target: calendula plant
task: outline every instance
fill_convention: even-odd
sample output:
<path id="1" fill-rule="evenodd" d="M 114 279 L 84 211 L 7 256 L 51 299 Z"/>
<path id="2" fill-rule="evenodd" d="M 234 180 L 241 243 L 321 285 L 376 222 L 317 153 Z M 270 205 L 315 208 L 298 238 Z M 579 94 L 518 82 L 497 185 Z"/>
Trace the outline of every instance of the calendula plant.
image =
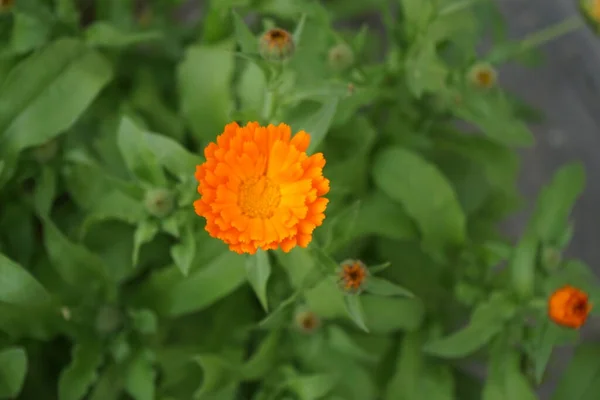
<path id="1" fill-rule="evenodd" d="M 491 0 L 217 0 L 198 2 L 175 0 L 0 0 L 0 398 L 78 400 L 191 400 L 320 400 L 534 400 L 555 346 L 576 345 L 576 350 L 554 393 L 553 400 L 597 400 L 600 389 L 600 345 L 579 342 L 578 330 L 599 308 L 600 286 L 587 264 L 561 256 L 573 233 L 570 210 L 584 189 L 585 171 L 579 162 L 563 166 L 541 191 L 532 216 L 518 241 L 503 235 L 498 224 L 525 204 L 515 186 L 519 165 L 518 148 L 535 145 L 529 126 L 540 114 L 498 86 L 498 66 L 514 61 L 536 66 L 537 46 L 588 23 L 594 30 L 600 19 L 599 1 L 581 1 L 582 14 L 516 41 L 508 40 L 501 17 Z M 379 15 L 382 23 L 354 27 L 348 23 L 363 15 Z M 483 36 L 492 35 L 493 47 L 484 53 L 475 51 Z"/>

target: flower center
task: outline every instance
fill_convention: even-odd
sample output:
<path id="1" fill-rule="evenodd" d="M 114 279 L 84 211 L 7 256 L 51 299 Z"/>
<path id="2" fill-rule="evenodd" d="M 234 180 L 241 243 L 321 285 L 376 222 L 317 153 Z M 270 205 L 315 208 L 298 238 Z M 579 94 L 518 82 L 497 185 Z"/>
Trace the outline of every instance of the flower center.
<path id="1" fill-rule="evenodd" d="M 239 191 L 238 204 L 241 209 L 243 214 L 251 218 L 260 218 L 264 219 L 272 217 L 281 200 L 281 194 L 278 185 L 274 184 L 271 180 L 264 176 L 250 178 L 244 181 L 241 185 Z"/>
<path id="2" fill-rule="evenodd" d="M 587 312 L 587 302 L 584 300 L 580 300 L 576 302 L 573 308 L 573 310 L 574 314 L 579 315 L 585 315 Z"/>

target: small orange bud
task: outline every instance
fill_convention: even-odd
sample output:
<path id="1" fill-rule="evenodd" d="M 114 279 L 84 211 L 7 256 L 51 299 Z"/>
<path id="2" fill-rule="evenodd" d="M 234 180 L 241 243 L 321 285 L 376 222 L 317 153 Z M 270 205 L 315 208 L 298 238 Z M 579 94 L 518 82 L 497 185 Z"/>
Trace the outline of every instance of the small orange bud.
<path id="1" fill-rule="evenodd" d="M 339 274 L 341 287 L 346 291 L 356 293 L 361 290 L 369 274 L 365 264 L 358 260 L 347 260 L 340 264 L 340 270 Z"/>
<path id="2" fill-rule="evenodd" d="M 267 60 L 272 61 L 283 61 L 289 59 L 295 50 L 295 44 L 292 35 L 284 29 L 276 28 L 268 31 L 260 37 L 259 46 L 259 50 L 262 57 Z"/>
<path id="3" fill-rule="evenodd" d="M 585 322 L 591 310 L 592 306 L 588 299 L 588 295 L 584 292 L 572 286 L 567 285 L 553 292 L 548 301 L 548 315 L 556 324 L 576 329 L 582 326 Z"/>
<path id="4" fill-rule="evenodd" d="M 475 65 L 470 69 L 468 74 L 469 80 L 472 84 L 476 86 L 481 88 L 488 89 L 495 86 L 497 78 L 497 73 L 493 67 L 487 64 L 481 63 Z"/>
<path id="5" fill-rule="evenodd" d="M 320 321 L 317 315 L 310 311 L 305 310 L 297 313 L 295 319 L 296 325 L 298 329 L 304 333 L 308 334 L 313 332 L 318 329 L 320 325 Z"/>

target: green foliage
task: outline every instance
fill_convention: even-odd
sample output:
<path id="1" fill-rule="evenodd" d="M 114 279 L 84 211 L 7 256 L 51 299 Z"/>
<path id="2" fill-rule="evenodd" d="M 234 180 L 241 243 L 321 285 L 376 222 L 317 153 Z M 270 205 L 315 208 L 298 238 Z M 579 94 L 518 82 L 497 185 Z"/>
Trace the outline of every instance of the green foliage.
<path id="1" fill-rule="evenodd" d="M 509 42 L 493 1 L 409 0 L 208 0 L 198 14 L 182 1 L 134 0 L 18 0 L 0 12 L 0 398 L 76 400 L 302 399 L 363 400 L 533 400 L 555 347 L 576 343 L 578 331 L 556 325 L 547 316 L 546 301 L 556 289 L 568 284 L 587 292 L 591 301 L 600 304 L 600 286 L 587 264 L 561 256 L 574 232 L 568 218 L 585 185 L 585 170 L 577 162 L 562 167 L 542 190 L 529 223 L 514 247 L 498 226 L 522 204 L 516 185 L 519 164 L 517 148 L 534 145 L 528 123 L 537 113 L 500 87 L 481 87 L 467 74 L 475 64 L 531 61 L 534 46 L 565 30 L 565 24 L 518 42 Z M 204 148 L 231 122 L 285 123 L 312 136 L 307 154 L 323 153 L 331 189 L 324 223 L 314 231 L 310 247 L 238 255 L 205 230 L 205 221 L 193 212 L 197 195 L 196 167 L 204 162 Z M 576 353 L 554 394 L 554 400 L 595 400 L 600 390 L 600 351 L 595 344 L 577 344 Z M 267 61 L 259 55 L 259 37 L 274 26 L 288 30 L 294 41 L 294 53 L 285 61 Z M 340 284 L 341 262 L 361 259 L 368 271 L 358 290 L 350 291 Z M 381 14 L 384 30 L 366 24 L 357 29 L 339 28 L 344 20 L 372 12 Z M 463 370 L 463 362 L 487 363 L 487 376 L 483 380 Z M 488 32 L 494 37 L 494 49 L 481 57 L 474 49 Z M 303 325 L 299 317 L 308 313 L 315 325 Z M 346 60 L 330 59 L 341 51 Z"/>

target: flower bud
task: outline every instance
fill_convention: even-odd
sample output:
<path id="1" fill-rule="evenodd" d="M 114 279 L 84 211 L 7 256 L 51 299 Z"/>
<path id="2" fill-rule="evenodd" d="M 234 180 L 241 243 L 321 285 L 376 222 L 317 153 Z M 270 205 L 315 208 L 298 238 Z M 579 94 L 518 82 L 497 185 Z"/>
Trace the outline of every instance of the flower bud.
<path id="1" fill-rule="evenodd" d="M 354 64 L 354 53 L 352 48 L 348 45 L 344 43 L 340 43 L 330 49 L 328 54 L 328 58 L 329 66 L 333 69 L 337 71 L 343 71 L 349 68 Z"/>
<path id="2" fill-rule="evenodd" d="M 497 72 L 491 65 L 483 63 L 479 63 L 474 65 L 468 72 L 468 78 L 471 84 L 475 86 L 480 88 L 487 89 L 494 87 L 496 83 L 497 79 Z"/>
<path id="3" fill-rule="evenodd" d="M 580 0 L 579 3 L 580 9 L 583 16 L 588 25 L 596 34 L 600 34 L 600 0 Z"/>
<path id="4" fill-rule="evenodd" d="M 343 290 L 349 293 L 359 293 L 363 289 L 369 274 L 369 272 L 364 263 L 358 260 L 346 260 L 340 264 L 339 277 L 339 284 Z"/>
<path id="5" fill-rule="evenodd" d="M 259 52 L 263 58 L 269 61 L 277 61 L 279 62 L 287 60 L 292 56 L 295 50 L 295 44 L 292 35 L 284 29 L 276 28 L 267 31 L 260 39 L 259 44 Z"/>
<path id="6" fill-rule="evenodd" d="M 312 333 L 319 328 L 320 324 L 320 320 L 317 315 L 310 311 L 306 310 L 302 310 L 296 314 L 295 319 L 295 324 L 298 329 L 302 332 L 308 334 Z"/>
<path id="7" fill-rule="evenodd" d="M 152 215 L 158 218 L 163 218 L 169 215 L 173 210 L 175 203 L 174 195 L 169 190 L 161 188 L 153 189 L 146 192 L 144 203 L 147 211 Z"/>
<path id="8" fill-rule="evenodd" d="M 540 256 L 540 261 L 543 268 L 547 271 L 551 272 L 555 270 L 559 267 L 562 260 L 562 256 L 561 252 L 557 249 L 553 247 L 543 247 Z"/>

